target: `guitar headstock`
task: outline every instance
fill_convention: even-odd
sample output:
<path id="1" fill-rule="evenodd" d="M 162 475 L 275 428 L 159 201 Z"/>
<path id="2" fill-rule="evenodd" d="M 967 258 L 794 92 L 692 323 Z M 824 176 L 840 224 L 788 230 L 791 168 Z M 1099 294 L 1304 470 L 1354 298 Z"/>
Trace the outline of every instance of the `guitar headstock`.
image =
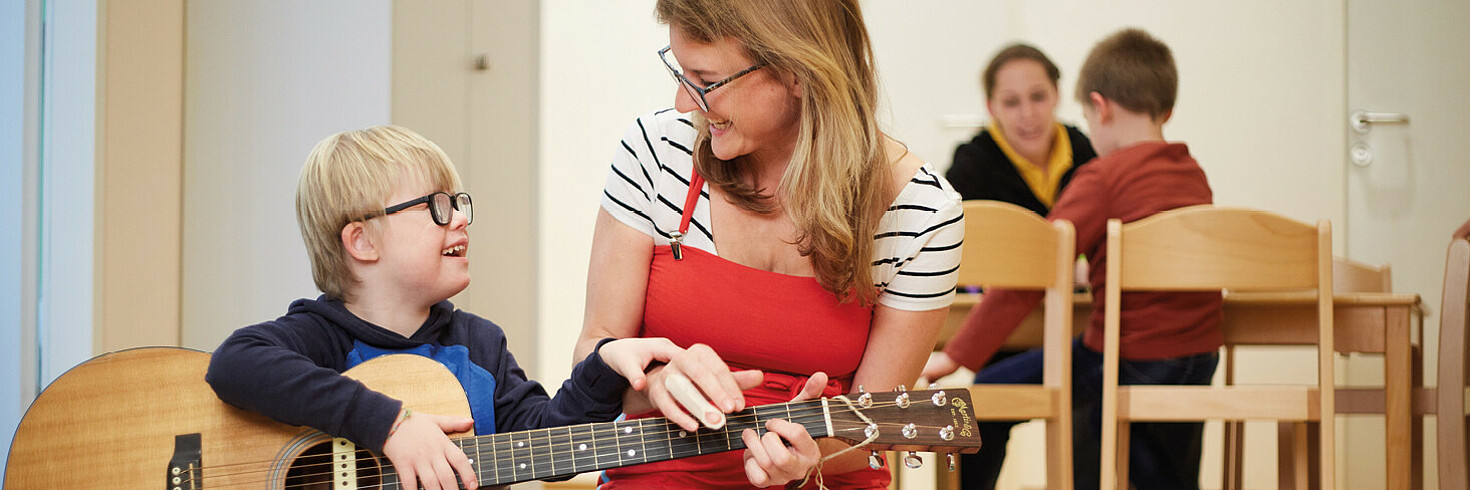
<path id="1" fill-rule="evenodd" d="M 876 450 L 921 451 L 944 453 L 976 453 L 982 443 L 976 428 L 969 390 L 961 388 L 871 393 L 855 393 L 827 400 L 832 424 L 832 436 L 854 444 L 860 443 L 872 436 L 875 440 L 863 448 Z"/>

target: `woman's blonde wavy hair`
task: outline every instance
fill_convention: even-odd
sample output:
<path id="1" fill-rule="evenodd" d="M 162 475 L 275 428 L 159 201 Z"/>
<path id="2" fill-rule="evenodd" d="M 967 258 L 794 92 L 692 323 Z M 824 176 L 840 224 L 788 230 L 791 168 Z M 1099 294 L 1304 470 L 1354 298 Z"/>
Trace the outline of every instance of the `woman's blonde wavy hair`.
<path id="1" fill-rule="evenodd" d="M 800 126 L 795 149 L 774 196 L 757 187 L 743 156 L 727 161 L 713 156 L 708 125 L 697 119 L 698 134 L 694 152 L 694 167 L 709 183 L 722 189 L 736 206 L 765 214 L 778 211 L 777 203 L 790 215 L 797 229 L 796 244 L 801 254 L 810 257 L 819 283 L 844 301 L 854 299 L 870 305 L 877 296 L 871 269 L 874 234 L 884 209 L 890 171 L 877 121 L 877 81 L 869 38 L 857 0 L 658 0 L 656 10 L 658 20 L 700 42 L 711 43 L 729 37 L 741 43 L 750 59 L 778 72 L 791 74 L 802 89 Z"/>
<path id="2" fill-rule="evenodd" d="M 427 184 L 438 190 L 453 192 L 462 189 L 461 181 L 453 164 L 440 147 L 412 130 L 395 126 L 374 126 L 368 128 L 334 134 L 319 142 L 310 153 L 301 172 L 296 195 L 297 220 L 310 258 L 315 285 L 328 297 L 350 302 L 359 280 L 349 267 L 347 254 L 340 234 L 346 225 L 382 213 L 388 198 L 402 185 Z"/>

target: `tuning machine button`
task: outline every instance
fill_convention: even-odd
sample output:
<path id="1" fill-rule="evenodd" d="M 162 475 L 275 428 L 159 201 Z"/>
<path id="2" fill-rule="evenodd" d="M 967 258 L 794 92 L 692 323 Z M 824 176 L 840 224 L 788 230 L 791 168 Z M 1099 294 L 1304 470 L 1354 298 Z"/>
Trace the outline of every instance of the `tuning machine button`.
<path id="1" fill-rule="evenodd" d="M 922 467 L 923 461 L 921 457 L 914 451 L 910 451 L 903 457 L 904 465 L 911 469 L 918 469 Z"/>
<path id="2" fill-rule="evenodd" d="M 947 468 L 949 472 L 955 472 L 957 468 L 956 454 L 952 453 L 948 453 L 946 456 L 947 464 Z"/>
<path id="3" fill-rule="evenodd" d="M 875 470 L 882 469 L 884 465 L 883 459 L 879 456 L 879 451 L 871 451 L 869 456 L 868 461 L 870 468 Z"/>

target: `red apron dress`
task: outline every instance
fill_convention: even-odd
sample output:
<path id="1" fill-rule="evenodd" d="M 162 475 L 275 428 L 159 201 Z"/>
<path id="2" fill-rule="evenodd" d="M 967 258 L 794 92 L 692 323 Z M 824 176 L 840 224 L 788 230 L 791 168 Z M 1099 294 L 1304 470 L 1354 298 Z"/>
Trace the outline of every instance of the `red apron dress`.
<path id="1" fill-rule="evenodd" d="M 781 274 L 740 265 L 688 245 L 680 247 L 682 258 L 677 259 L 671 245 L 655 246 L 651 267 L 640 337 L 666 337 L 685 349 L 696 342 L 711 346 L 734 370 L 759 369 L 765 373 L 764 384 L 743 393 L 747 407 L 787 402 L 801 390 L 809 376 L 819 370 L 830 375 L 823 397 L 850 393 L 853 376 L 865 351 L 873 310 L 854 301 L 840 305 L 835 294 L 823 289 L 815 278 Z M 607 470 L 602 490 L 658 488 L 752 488 L 744 472 L 742 452 L 735 451 Z M 887 470 L 864 469 L 848 474 L 823 476 L 827 488 L 887 488 L 891 477 Z M 697 173 L 693 175 L 679 231 L 686 232 L 704 181 Z M 816 488 L 815 477 L 805 488 Z M 655 412 L 633 418 L 659 415 Z"/>

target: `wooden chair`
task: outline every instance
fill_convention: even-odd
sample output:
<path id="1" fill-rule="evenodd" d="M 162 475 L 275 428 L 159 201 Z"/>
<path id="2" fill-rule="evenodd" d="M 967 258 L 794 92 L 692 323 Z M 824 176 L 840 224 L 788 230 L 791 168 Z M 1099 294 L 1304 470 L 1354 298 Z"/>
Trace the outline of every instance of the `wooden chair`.
<path id="1" fill-rule="evenodd" d="M 1044 372 L 1042 385 L 972 385 L 970 389 L 977 420 L 994 421 L 1040 419 L 1046 422 L 1047 482 L 1049 489 L 1072 489 L 1072 449 L 1071 356 L 1075 246 L 1075 233 L 1072 224 L 1064 220 L 1050 222 L 1019 206 L 996 201 L 967 201 L 963 204 L 966 226 L 965 245 L 958 276 L 959 284 L 999 288 L 1044 290 Z"/>
<path id="2" fill-rule="evenodd" d="M 1387 265 L 1372 265 L 1337 256 L 1333 261 L 1333 294 L 1360 292 L 1387 293 L 1392 291 L 1391 267 Z M 1222 472 L 1222 490 L 1241 490 L 1244 486 L 1244 423 L 1240 421 L 1225 421 L 1223 426 L 1224 444 Z M 1340 389 L 1336 390 L 1338 414 L 1383 413 L 1384 397 L 1382 389 Z M 1304 438 L 1310 440 L 1315 434 L 1315 428 L 1300 423 L 1279 423 L 1278 436 L 1278 468 L 1295 468 L 1297 455 L 1293 443 Z M 1235 346 L 1228 344 L 1222 349 L 1221 366 L 1225 386 L 1235 385 Z M 1307 456 L 1309 461 L 1316 456 L 1317 447 L 1311 444 Z M 1309 465 L 1308 472 L 1316 465 Z M 1416 361 L 1415 366 L 1423 364 Z M 1303 430 L 1307 433 L 1297 433 Z"/>
<path id="3" fill-rule="evenodd" d="M 1470 413 L 1467 403 L 1470 393 L 1467 389 L 1467 357 L 1470 357 L 1466 336 L 1468 326 L 1467 309 L 1470 305 L 1470 244 L 1465 237 L 1457 237 L 1451 243 L 1447 252 L 1446 269 L 1442 295 L 1436 404 L 1438 435 L 1438 466 L 1440 488 L 1470 488 L 1470 451 L 1467 447 L 1467 417 Z"/>
<path id="4" fill-rule="evenodd" d="M 1127 488 L 1129 423 L 1136 421 L 1184 422 L 1189 421 L 1266 419 L 1303 422 L 1332 419 L 1335 412 L 1334 377 L 1331 229 L 1326 220 L 1310 226 L 1266 211 L 1196 206 L 1166 212 L 1125 225 L 1117 220 L 1109 220 L 1105 326 L 1101 481 L 1103 489 Z M 1303 386 L 1119 386 L 1120 296 L 1125 291 L 1224 291 L 1311 291 L 1317 301 L 1318 346 L 1318 383 Z M 1334 488 L 1333 451 L 1322 451 L 1319 468 L 1323 488 Z M 1334 423 L 1321 424 L 1318 441 L 1323 448 L 1335 448 Z"/>

